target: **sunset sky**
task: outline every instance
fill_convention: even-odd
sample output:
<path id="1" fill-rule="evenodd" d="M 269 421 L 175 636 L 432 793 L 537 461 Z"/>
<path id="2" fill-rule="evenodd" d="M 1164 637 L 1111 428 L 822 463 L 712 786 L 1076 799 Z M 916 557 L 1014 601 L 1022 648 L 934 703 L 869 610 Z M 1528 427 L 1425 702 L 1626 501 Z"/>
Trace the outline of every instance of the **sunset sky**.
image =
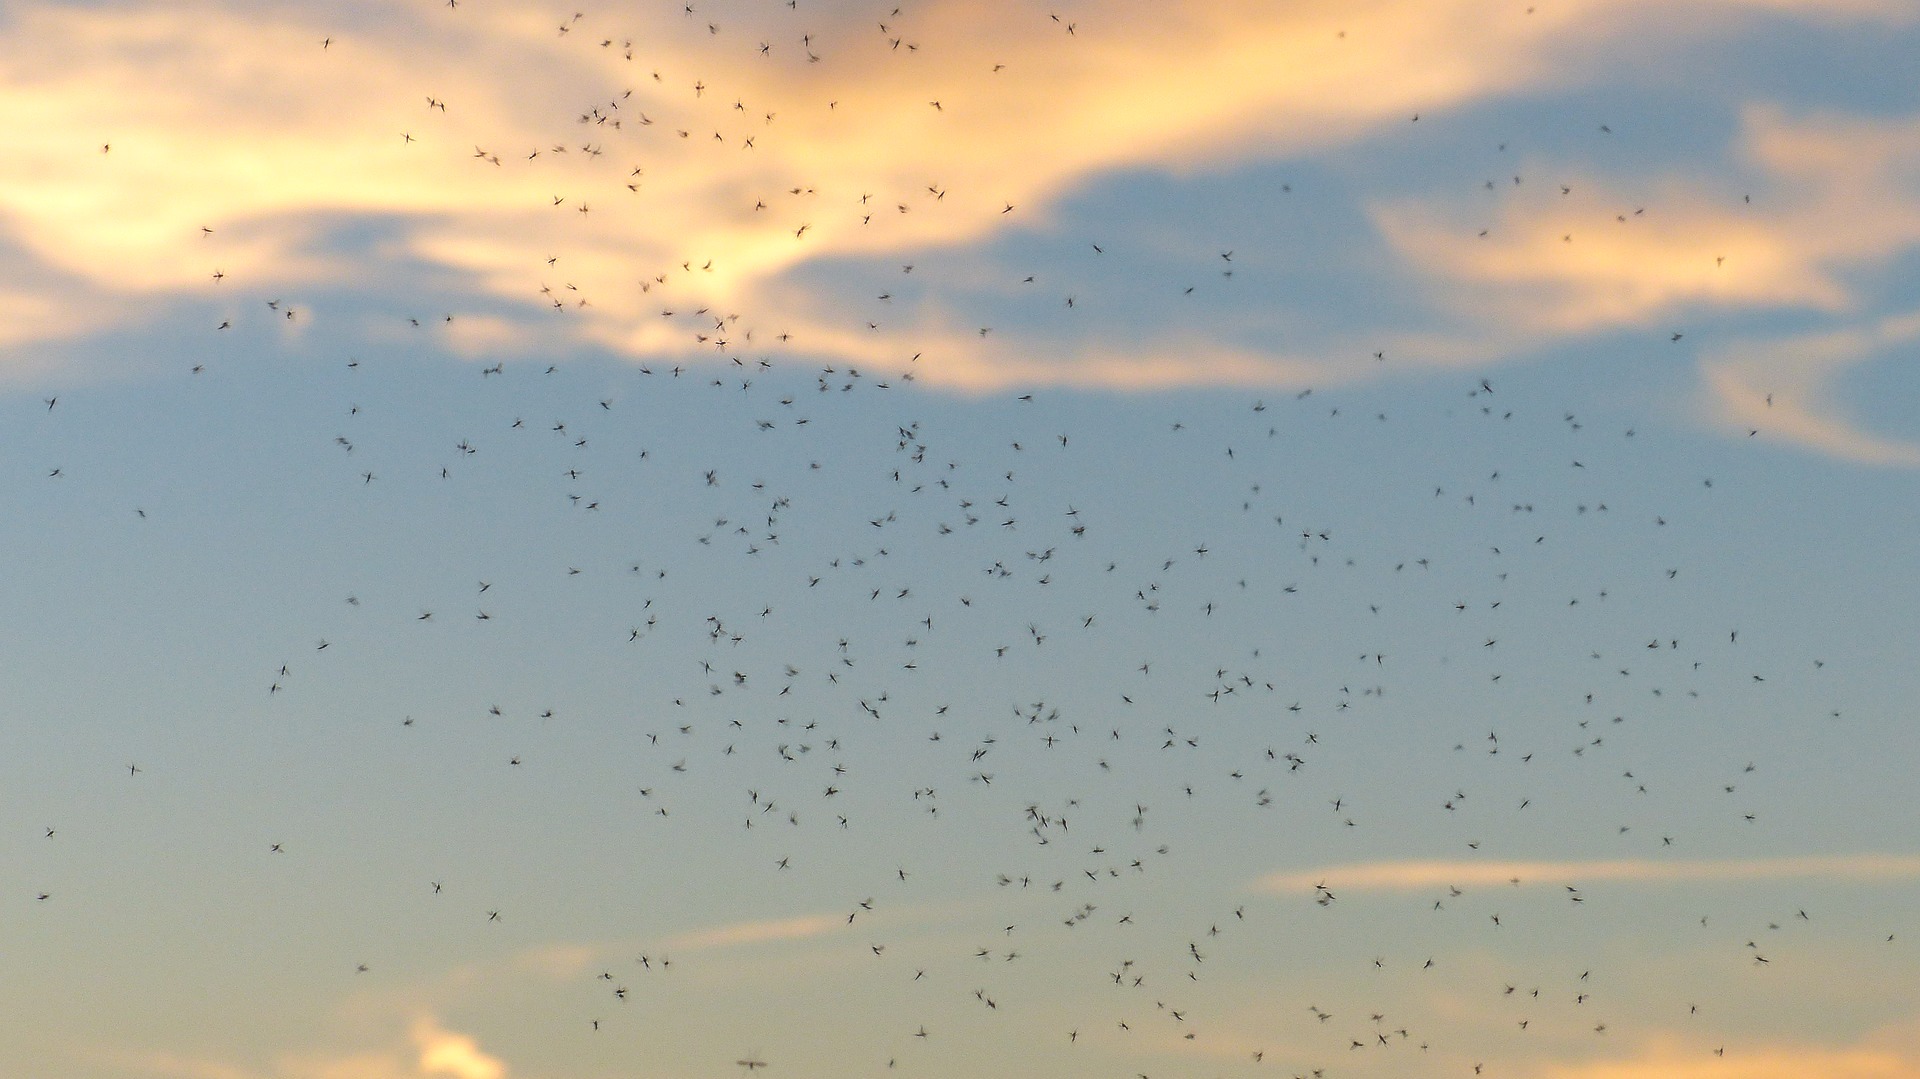
<path id="1" fill-rule="evenodd" d="M 15 3 L 0 5 L 0 551 L 0 1075 L 44 1079 L 694 1079 L 705 1076 L 1919 1079 L 1920 701 L 1920 9 L 1906 0 L 1429 0 L 971 3 L 700 0 L 557 8 L 509 1 Z"/>

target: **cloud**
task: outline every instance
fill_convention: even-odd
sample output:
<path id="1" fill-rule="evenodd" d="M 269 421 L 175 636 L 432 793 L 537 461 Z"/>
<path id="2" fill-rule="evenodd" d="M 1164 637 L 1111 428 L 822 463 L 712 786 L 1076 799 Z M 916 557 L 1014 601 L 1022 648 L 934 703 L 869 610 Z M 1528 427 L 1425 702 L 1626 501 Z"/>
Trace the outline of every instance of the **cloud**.
<path id="1" fill-rule="evenodd" d="M 1424 275 L 1424 287 L 1436 307 L 1455 312 L 1464 333 L 1485 332 L 1494 352 L 1512 355 L 1586 335 L 1614 331 L 1711 327 L 1730 314 L 1763 310 L 1803 312 L 1842 324 L 1836 331 L 1711 347 L 1700 359 L 1703 413 L 1710 424 L 1859 463 L 1920 466 L 1920 445 L 1865 432 L 1832 400 L 1831 383 L 1840 372 L 1887 355 L 1920 332 L 1913 315 L 1869 316 L 1882 272 L 1891 261 L 1920 248 L 1920 117 L 1872 119 L 1823 113 L 1797 117 L 1759 106 L 1745 113 L 1736 152 L 1755 175 L 1756 197 L 1733 198 L 1724 182 L 1671 175 L 1652 184 L 1652 193 L 1628 194 L 1616 182 L 1570 173 L 1559 182 L 1506 190 L 1484 230 L 1461 225 L 1470 211 L 1414 200 L 1378 204 L 1372 217 L 1389 244 Z M 1522 166 L 1524 175 L 1548 174 L 1544 164 Z"/>
<path id="2" fill-rule="evenodd" d="M 414 1024 L 410 1035 L 419 1051 L 418 1067 L 421 1074 L 428 1076 L 448 1076 L 454 1079 L 506 1079 L 507 1067 L 497 1059 L 481 1051 L 472 1037 L 444 1030 L 434 1019 L 423 1017 Z"/>
<path id="3" fill-rule="evenodd" d="M 1415 115 L 1577 76 L 1581 63 L 1554 55 L 1554 35 L 1600 37 L 1615 32 L 1609 5 L 1562 5 L 1548 18 L 1490 25 L 1468 5 L 1384 3 L 1329 19 L 1265 5 L 1213 3 L 1141 20 L 1123 11 L 1067 40 L 1016 27 L 998 35 L 938 4 L 900 32 L 930 45 L 911 68 L 884 63 L 837 69 L 831 108 L 800 107 L 765 125 L 747 159 L 716 129 L 706 145 L 673 139 L 640 183 L 639 204 L 671 207 L 681 240 L 671 251 L 625 218 L 598 230 L 610 242 L 568 246 L 566 280 L 547 301 L 581 316 L 568 330 L 631 356 L 737 351 L 757 327 L 762 345 L 778 330 L 815 355 L 922 357 L 921 382 L 977 392 L 1025 383 L 1136 391 L 1194 384 L 1290 387 L 1334 380 L 1342 368 L 1313 353 L 1354 354 L 1356 347 L 1311 329 L 1291 356 L 1234 345 L 1168 309 L 1180 341 L 1162 345 L 1087 327 L 1069 344 L 1010 330 L 991 342 L 947 330 L 945 317 L 906 316 L 867 328 L 839 302 L 789 303 L 788 276 L 807 264 L 917 251 L 964 262 L 969 247 L 1019 229 L 1049 229 L 1052 203 L 1100 176 L 1135 168 L 1183 173 L 1312 152 L 1374 135 Z M 1517 247 L 1488 265 L 1469 261 L 1470 247 L 1423 269 L 1438 276 L 1479 278 L 1498 290 L 1500 310 L 1583 312 L 1557 330 L 1611 326 L 1684 301 L 1839 306 L 1842 291 L 1821 266 L 1803 259 L 1731 210 L 1716 221 L 1689 191 L 1693 204 L 1673 207 L 1668 221 L 1623 244 L 1588 243 L 1559 273 L 1545 272 L 1558 252 Z M 524 281 L 496 269 L 554 241 L 496 231 L 480 241 L 464 225 L 417 234 L 415 252 L 523 291 Z M 804 101 L 813 84 L 777 64 L 725 69 L 737 101 Z M 695 306 L 745 323 L 655 317 Z M 653 268 L 633 290 L 635 259 Z M 1595 293 L 1623 294 L 1601 306 Z"/>
<path id="4" fill-rule="evenodd" d="M 625 941 L 550 941 L 438 969 L 427 976 L 388 981 L 355 980 L 352 990 L 338 1002 L 340 1019 L 358 1029 L 378 1029 L 393 1022 L 393 1018 L 467 1011 L 498 998 L 504 986 L 535 993 L 574 982 L 626 951 Z"/>
<path id="5" fill-rule="evenodd" d="M 666 942 L 667 949 L 686 951 L 808 939 L 826 934 L 846 925 L 846 918 L 824 915 L 814 915 L 779 919 L 742 922 L 677 935 Z"/>
<path id="6" fill-rule="evenodd" d="M 1831 385 L 1844 371 L 1886 356 L 1920 338 L 1920 311 L 1884 318 L 1864 326 L 1785 338 L 1742 343 L 1713 349 L 1701 362 L 1705 410 L 1710 419 L 1730 430 L 1805 447 L 1841 459 L 1869 465 L 1920 467 L 1920 443 L 1879 436 L 1862 430 L 1832 398 Z"/>
<path id="7" fill-rule="evenodd" d="M 1920 116 L 1865 117 L 1825 111 L 1794 115 L 1774 107 L 1749 108 L 1743 120 L 1742 153 L 1770 176 L 1788 205 L 1783 213 L 1785 230 L 1807 257 L 1826 262 L 1866 262 L 1884 260 L 1920 244 Z"/>
<path id="8" fill-rule="evenodd" d="M 117 1055 L 116 1063 L 137 1072 L 175 1079 L 508 1079 L 507 1065 L 481 1050 L 473 1037 L 447 1030 L 431 1015 L 415 1019 L 409 1034 L 413 1052 L 398 1048 L 346 1051 L 312 1051 L 280 1054 L 269 1066 L 251 1067 L 216 1059 L 163 1051 Z"/>
<path id="9" fill-rule="evenodd" d="M 1572 1064 L 1547 1065 L 1534 1073 L 1541 1079 L 1804 1079 L 1813 1075 L 1825 1079 L 1920 1079 L 1920 1057 L 1893 1047 L 1828 1048 L 1790 1045 L 1725 1050 L 1717 1054 L 1704 1048 L 1663 1045 L 1634 1058 Z"/>
<path id="10" fill-rule="evenodd" d="M 1546 338 L 1627 327 L 1643 327 L 1697 308 L 1797 307 L 1837 312 L 1851 302 L 1847 291 L 1826 265 L 1837 253 L 1815 249 L 1775 219 L 1744 210 L 1740 204 L 1675 183 L 1643 203 L 1658 207 L 1649 217 L 1633 199 L 1610 190 L 1602 181 L 1568 176 L 1567 186 L 1582 193 L 1579 199 L 1549 197 L 1507 203 L 1483 234 L 1460 227 L 1429 207 L 1408 204 L 1384 205 L 1375 210 L 1375 220 L 1388 242 L 1448 291 L 1448 304 L 1468 303 L 1484 318 Z"/>
<path id="11" fill-rule="evenodd" d="M 1796 239 L 1816 259 L 1876 268 L 1920 246 L 1920 116 L 1878 121 L 1824 114 L 1794 120 L 1774 110 L 1757 110 L 1749 116 L 1749 153 L 1790 184 L 1818 191 L 1793 223 Z M 1920 467 L 1920 443 L 1882 436 L 1862 429 L 1833 398 L 1832 383 L 1845 372 L 1903 350 L 1920 336 L 1920 313 L 1906 312 L 1869 319 L 1854 317 L 1837 329 L 1763 341 L 1749 341 L 1714 349 L 1702 361 L 1703 409 L 1710 422 L 1770 440 L 1793 444 L 1848 461 L 1881 466 Z"/>
<path id="12" fill-rule="evenodd" d="M 1920 877 L 1920 856 L 1875 854 L 1710 860 L 1479 861 L 1414 860 L 1361 863 L 1271 874 L 1256 882 L 1257 890 L 1282 894 L 1306 891 L 1322 885 L 1337 892 L 1415 890 L 1429 887 L 1615 881 L 1652 884 L 1803 878 L 1855 881 L 1902 880 Z"/>
<path id="13" fill-rule="evenodd" d="M 1825 113 L 1793 118 L 1777 109 L 1754 107 L 1744 115 L 1736 149 L 1759 194 L 1734 195 L 1724 180 L 1677 175 L 1636 183 L 1632 195 L 1619 182 L 1533 161 L 1517 170 L 1533 184 L 1501 185 L 1496 213 L 1475 227 L 1470 207 L 1414 200 L 1381 203 L 1372 210 L 1376 226 L 1402 256 L 1428 274 L 1429 287 L 1448 308 L 1469 305 L 1480 317 L 1548 338 L 1603 329 L 1647 326 L 1719 310 L 1783 308 L 1842 314 L 1856 310 L 1864 299 L 1855 279 L 1920 244 L 1920 118 L 1870 119 Z"/>
<path id="14" fill-rule="evenodd" d="M 1312 152 L 1406 125 L 1410 117 L 1591 76 L 1595 44 L 1630 32 L 1619 10 L 1669 10 L 1672 5 L 1574 0 L 1491 20 L 1478 0 L 1386 0 L 1337 12 L 1240 0 L 1103 9 L 1072 25 L 1035 13 L 986 22 L 959 0 L 917 6 L 880 29 L 862 15 L 822 11 L 804 47 L 775 13 L 730 13 L 708 28 L 669 10 L 567 21 L 492 9 L 262 12 L 207 0 L 162 8 L 17 4 L 0 55 L 0 106 L 10 118 L 10 155 L 0 166 L 0 217 L 41 269 L 70 278 L 70 289 L 9 299 L 36 306 L 15 337 L 69 335 L 153 317 L 158 302 L 206 302 L 239 291 L 350 288 L 410 305 L 424 284 L 488 312 L 451 323 L 452 346 L 471 355 L 548 340 L 593 342 L 641 358 L 736 353 L 788 330 L 808 350 L 835 342 L 845 305 L 824 296 L 802 317 L 775 303 L 797 268 L 832 258 L 871 259 L 914 250 L 952 254 L 1013 230 L 1046 228 L 1060 199 L 1128 168 L 1183 173 Z M 1027 379 L 1138 390 L 1178 383 L 1293 384 L 1298 360 L 1237 350 L 1196 327 L 1185 345 L 1136 355 L 1122 335 L 1045 366 L 1020 361 L 1021 349 L 924 348 L 940 326 L 907 320 L 876 336 L 891 354 L 926 352 L 927 381 L 973 389 Z M 1834 286 L 1757 248 L 1726 281 L 1755 302 Z M 1898 7 L 1693 0 L 1699 24 L 1743 12 L 1786 11 L 1810 18 L 1894 17 Z M 1543 260 L 1525 246 L 1491 256 L 1436 250 L 1495 283 Z M 1562 289 L 1619 283 L 1618 259 L 1594 243 L 1595 263 L 1571 269 Z M 1713 288 L 1682 277 L 1642 284 L 1641 305 Z M 1665 239 L 1673 254 L 1702 255 L 1703 236 L 1683 231 Z"/>

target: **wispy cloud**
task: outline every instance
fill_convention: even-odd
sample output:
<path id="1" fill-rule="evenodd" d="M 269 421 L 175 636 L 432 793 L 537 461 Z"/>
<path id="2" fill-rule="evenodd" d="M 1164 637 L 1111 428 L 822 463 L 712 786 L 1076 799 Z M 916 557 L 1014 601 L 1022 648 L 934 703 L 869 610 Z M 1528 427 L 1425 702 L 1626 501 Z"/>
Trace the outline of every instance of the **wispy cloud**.
<path id="1" fill-rule="evenodd" d="M 1755 212 L 1741 202 L 1674 182 L 1652 198 L 1615 192 L 1606 181 L 1567 174 L 1564 185 L 1579 198 L 1560 197 L 1558 192 L 1508 201 L 1482 232 L 1463 227 L 1464 214 L 1414 204 L 1384 205 L 1375 210 L 1376 221 L 1389 242 L 1416 265 L 1426 268 L 1453 306 L 1468 305 L 1485 317 L 1548 338 L 1599 330 L 1647 326 L 1692 308 L 1786 307 L 1839 310 L 1850 298 L 1818 253 L 1799 241 L 1775 215 Z"/>
<path id="2" fill-rule="evenodd" d="M 1182 173 L 1318 151 L 1406 125 L 1411 117 L 1595 76 L 1589 45 L 1627 33 L 1621 9 L 1672 11 L 1676 5 L 1575 0 L 1492 20 L 1477 0 L 1388 0 L 1336 12 L 1239 0 L 1096 14 L 1070 28 L 1041 14 L 983 23 L 965 2 L 921 4 L 878 30 L 864 20 L 824 15 L 817 41 L 761 54 L 755 17 L 742 15 L 717 34 L 668 12 L 589 18 L 561 36 L 550 19 L 483 9 L 316 18 L 202 2 L 163 8 L 18 4 L 0 58 L 0 106 L 10 118 L 10 155 L 0 166 L 0 215 L 32 265 L 5 301 L 33 316 L 10 321 L 14 338 L 69 336 L 152 316 L 154 301 L 205 303 L 242 290 L 344 287 L 409 296 L 409 275 L 429 274 L 472 307 L 495 306 L 486 323 L 455 321 L 455 348 L 478 353 L 494 341 L 587 340 L 639 357 L 735 352 L 789 330 L 803 349 L 838 343 L 840 314 L 792 315 L 772 302 L 795 269 L 820 260 L 959 248 L 1047 222 L 1061 198 L 1121 169 Z M 1522 293 L 1541 281 L 1561 319 L 1619 319 L 1691 298 L 1837 303 L 1838 285 L 1723 222 L 1695 214 L 1641 246 L 1588 241 L 1571 260 L 1523 243 L 1459 250 L 1411 237 L 1424 227 L 1412 212 L 1389 216 L 1398 239 L 1444 268 Z M 1123 335 L 1046 366 L 1021 362 L 1021 349 L 924 348 L 939 328 L 906 318 L 874 335 L 890 355 L 927 351 L 928 382 L 975 389 L 1025 380 L 1140 390 L 1178 383 L 1295 384 L 1300 360 L 1237 349 L 1194 326 L 1184 347 L 1136 355 Z M 1899 17 L 1899 4 L 1693 0 L 1675 25 L 1700 31 L 1743 11 L 1843 19 Z M 513 91 L 474 55 L 498 57 L 516 72 Z M 1700 268 L 1712 248 L 1737 263 L 1717 277 Z M 1592 304 L 1626 283 L 1625 309 Z"/>
<path id="3" fill-rule="evenodd" d="M 1729 1048 L 1717 1053 L 1698 1046 L 1683 1047 L 1660 1046 L 1630 1058 L 1572 1064 L 1545 1064 L 1532 1072 L 1541 1079 L 1804 1079 L 1815 1075 L 1824 1079 L 1915 1079 L 1920 1076 L 1920 1058 L 1896 1048 L 1862 1047 L 1829 1048 L 1793 1045 Z"/>
<path id="4" fill-rule="evenodd" d="M 1753 108 L 1745 115 L 1736 153 L 1754 170 L 1758 199 L 1690 175 L 1638 179 L 1631 194 L 1620 188 L 1621 180 L 1564 170 L 1549 183 L 1503 187 L 1494 216 L 1471 228 L 1468 209 L 1417 201 L 1381 204 L 1374 215 L 1384 235 L 1412 264 L 1428 267 L 1450 306 L 1469 305 L 1486 315 L 1544 336 L 1656 324 L 1686 314 L 1765 307 L 1842 313 L 1862 302 L 1850 278 L 1920 244 L 1920 118 L 1878 120 L 1827 114 L 1793 118 L 1774 108 Z M 1537 162 L 1521 170 L 1537 178 L 1552 171 Z"/>
<path id="5" fill-rule="evenodd" d="M 671 950 L 687 951 L 809 939 L 829 933 L 848 923 L 844 917 L 813 915 L 779 919 L 741 922 L 679 934 L 666 941 L 665 946 Z"/>
<path id="6" fill-rule="evenodd" d="M 1555 884 L 1610 881 L 1654 884 L 1802 878 L 1855 881 L 1900 880 L 1920 877 L 1920 855 L 1858 854 L 1846 855 L 1707 860 L 1479 861 L 1415 860 L 1358 863 L 1270 874 L 1255 883 L 1259 890 L 1282 894 L 1310 890 L 1323 885 L 1334 891 L 1395 891 L 1449 886 Z"/>
<path id="7" fill-rule="evenodd" d="M 1882 318 L 1863 326 L 1780 339 L 1745 342 L 1713 349 L 1701 363 L 1705 409 L 1710 419 L 1737 433 L 1798 445 L 1842 459 L 1871 465 L 1920 466 L 1920 443 L 1876 435 L 1861 428 L 1833 398 L 1831 386 L 1848 369 L 1884 358 L 1920 338 L 1920 312 Z"/>
<path id="8" fill-rule="evenodd" d="M 1737 196 L 1723 182 L 1673 174 L 1630 196 L 1615 179 L 1566 174 L 1558 183 L 1508 188 L 1483 229 L 1464 225 L 1467 209 L 1421 201 L 1388 202 L 1374 208 L 1375 222 L 1392 247 L 1426 275 L 1423 286 L 1439 306 L 1493 335 L 1500 351 L 1510 355 L 1596 333 L 1627 331 L 1679 332 L 1744 311 L 1791 311 L 1835 320 L 1841 328 L 1821 334 L 1711 346 L 1701 362 L 1704 412 L 1710 423 L 1859 463 L 1920 465 L 1920 446 L 1863 431 L 1831 396 L 1832 379 L 1848 367 L 1872 362 L 1913 339 L 1917 329 L 1911 315 L 1869 316 L 1864 311 L 1875 298 L 1877 274 L 1893 259 L 1920 248 L 1920 117 L 1874 119 L 1828 114 L 1792 116 L 1776 108 L 1756 106 L 1745 114 L 1736 152 L 1752 173 L 1753 194 Z"/>
<path id="9" fill-rule="evenodd" d="M 266 1066 L 251 1067 L 217 1059 L 162 1051 L 118 1055 L 115 1063 L 136 1073 L 176 1079 L 508 1079 L 509 1070 L 501 1060 L 481 1050 L 474 1037 L 446 1029 L 433 1016 L 420 1016 L 410 1027 L 411 1050 L 400 1047 L 339 1051 L 321 1050 L 281 1054 Z"/>

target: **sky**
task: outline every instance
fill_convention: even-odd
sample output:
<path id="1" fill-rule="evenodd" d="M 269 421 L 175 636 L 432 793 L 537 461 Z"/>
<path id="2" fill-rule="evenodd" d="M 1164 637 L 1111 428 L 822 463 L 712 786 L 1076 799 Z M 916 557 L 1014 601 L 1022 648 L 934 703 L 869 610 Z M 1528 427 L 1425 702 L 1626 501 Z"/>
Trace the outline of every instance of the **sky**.
<path id="1" fill-rule="evenodd" d="M 0 641 L 0 1074 L 52 1079 L 689 1079 L 705 1076 L 1920 1079 L 1920 845 L 1916 836 L 1920 340 L 1920 10 L 1903 0 L 1441 0 L 981 3 L 702 0 L 558 7 L 494 0 L 373 3 L 16 1 L 0 6 Z"/>

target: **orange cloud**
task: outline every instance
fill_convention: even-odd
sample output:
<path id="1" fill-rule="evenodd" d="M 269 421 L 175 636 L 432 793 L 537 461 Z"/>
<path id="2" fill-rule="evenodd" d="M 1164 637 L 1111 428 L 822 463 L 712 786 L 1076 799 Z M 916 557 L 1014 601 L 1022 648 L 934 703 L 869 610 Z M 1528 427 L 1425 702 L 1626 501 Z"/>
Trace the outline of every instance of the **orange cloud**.
<path id="1" fill-rule="evenodd" d="M 445 1030 L 430 1018 L 422 1018 L 413 1025 L 411 1035 L 419 1051 L 418 1069 L 424 1076 L 449 1076 L 453 1079 L 505 1079 L 508 1070 L 499 1060 L 481 1051 L 473 1038 Z"/>
<path id="2" fill-rule="evenodd" d="M 1830 1048 L 1787 1046 L 1732 1050 L 1719 1054 L 1696 1047 L 1662 1046 L 1634 1059 L 1547 1066 L 1536 1073 L 1541 1079 L 1806 1079 L 1817 1075 L 1821 1079 L 1920 1079 L 1920 1058 L 1893 1048 Z"/>
<path id="3" fill-rule="evenodd" d="M 520 310 L 487 324 L 455 322 L 455 347 L 474 353 L 544 341 L 592 341 L 642 357 L 745 350 L 746 334 L 791 331 L 810 349 L 835 336 L 832 315 L 792 315 L 772 302 L 795 269 L 827 258 L 957 249 L 1016 228 L 1046 227 L 1050 206 L 1096 177 L 1127 167 L 1186 172 L 1346 143 L 1430 112 L 1579 77 L 1594 42 L 1629 32 L 1621 12 L 1674 5 L 1571 0 L 1492 20 L 1478 0 L 1380 0 L 1330 13 L 1251 0 L 1104 8 L 1071 25 L 1038 14 L 987 21 L 958 0 L 917 6 L 878 29 L 863 19 L 820 14 L 818 38 L 801 47 L 777 14 L 730 14 L 715 34 L 667 9 L 569 21 L 490 9 L 275 16 L 207 0 L 164 8 L 17 4 L 0 57 L 0 106 L 10 118 L 10 154 L 0 165 L 0 214 L 31 256 L 72 286 L 30 299 L 55 308 L 13 325 L 15 337 L 57 336 L 146 316 L 154 298 L 208 298 L 245 289 L 346 286 L 412 298 L 418 272 Z M 1201 333 L 1189 346 L 1135 357 L 1118 339 L 1054 366 L 1021 365 L 1017 348 L 928 354 L 945 385 L 982 387 L 1029 379 L 1130 388 L 1213 381 L 1287 384 L 1296 360 L 1240 354 Z M 1747 237 L 1733 294 L 1760 302 L 1832 285 Z M 1696 22 L 1769 7 L 1822 18 L 1897 17 L 1897 5 L 1693 0 Z M 1594 263 L 1566 270 L 1565 289 L 1621 285 L 1618 265 L 1632 255 L 1593 244 Z M 1438 250 L 1499 284 L 1544 261 L 1524 246 L 1491 259 Z M 1624 304 L 1645 306 L 1728 286 L 1676 279 L 1637 283 Z M 911 355 L 938 326 L 907 322 L 874 335 L 893 354 Z M 372 223 L 371 250 L 343 243 L 339 221 Z M 1704 257 L 1703 235 L 1673 234 L 1666 254 Z"/>
<path id="4" fill-rule="evenodd" d="M 823 915 L 735 923 L 678 935 L 667 942 L 668 949 L 688 951 L 699 949 L 722 948 L 764 943 L 809 939 L 831 932 L 847 923 L 844 918 Z"/>
<path id="5" fill-rule="evenodd" d="M 1608 881 L 1672 883 L 1797 878 L 1864 881 L 1920 878 L 1920 856 L 1861 854 L 1851 855 L 1709 860 L 1481 861 L 1414 860 L 1364 863 L 1276 873 L 1259 879 L 1256 889 L 1277 893 L 1301 892 L 1323 885 L 1335 891 L 1407 890 L 1454 885 L 1498 885 Z"/>
<path id="6" fill-rule="evenodd" d="M 1878 436 L 1860 429 L 1831 398 L 1829 386 L 1844 370 L 1883 357 L 1920 338 L 1920 313 L 1910 313 L 1847 329 L 1770 341 L 1757 341 L 1714 349 L 1701 364 L 1708 415 L 1729 430 L 1810 448 L 1834 457 L 1870 465 L 1920 466 L 1920 443 Z"/>
<path id="7" fill-rule="evenodd" d="M 1845 277 L 1920 244 L 1920 118 L 1886 121 L 1823 114 L 1794 120 L 1774 109 L 1754 108 L 1745 117 L 1738 150 L 1762 174 L 1760 203 L 1731 195 L 1723 184 L 1673 176 L 1657 182 L 1651 194 L 1628 195 L 1615 181 L 1555 172 L 1543 162 L 1524 163 L 1519 170 L 1533 185 L 1503 187 L 1497 215 L 1472 228 L 1468 211 L 1418 202 L 1387 203 L 1374 209 L 1375 224 L 1404 258 L 1428 270 L 1447 305 L 1471 304 L 1485 317 L 1547 336 L 1653 324 L 1691 310 L 1785 306 L 1844 314 L 1859 301 Z"/>
<path id="8" fill-rule="evenodd" d="M 213 1059 L 161 1052 L 122 1055 L 117 1062 L 147 1073 L 179 1079 L 507 1079 L 508 1071 L 503 1062 L 481 1050 L 473 1037 L 446 1030 L 433 1017 L 420 1017 L 412 1026 L 410 1036 L 416 1050 L 412 1054 L 397 1049 L 344 1052 L 315 1051 L 280 1055 L 265 1071 Z"/>
<path id="9" fill-rule="evenodd" d="M 1812 249 L 1777 223 L 1677 184 L 1644 202 L 1658 207 L 1649 217 L 1629 197 L 1606 191 L 1601 182 L 1572 177 L 1567 186 L 1583 193 L 1578 200 L 1557 198 L 1557 191 L 1540 201 L 1508 203 L 1483 234 L 1444 221 L 1430 209 L 1407 205 L 1379 207 L 1374 220 L 1390 243 L 1439 280 L 1468 282 L 1448 298 L 1474 304 L 1482 316 L 1543 337 L 1628 326 L 1645 326 L 1689 307 L 1783 306 L 1838 310 L 1849 304 L 1848 293 L 1824 263 L 1829 252 Z"/>
<path id="10" fill-rule="evenodd" d="M 1464 225 L 1465 211 L 1406 201 L 1375 207 L 1374 220 L 1390 244 L 1427 275 L 1427 287 L 1438 307 L 1465 313 L 1463 334 L 1485 332 L 1498 354 L 1510 355 L 1582 334 L 1619 329 L 1671 329 L 1723 311 L 1765 308 L 1806 310 L 1850 322 L 1834 332 L 1713 348 L 1701 362 L 1704 415 L 1713 424 L 1845 459 L 1879 465 L 1920 465 L 1920 445 L 1863 432 L 1833 401 L 1827 387 L 1838 373 L 1913 340 L 1914 319 L 1904 315 L 1862 323 L 1863 280 L 1920 243 L 1920 117 L 1875 121 L 1827 114 L 1792 119 L 1776 109 L 1754 108 L 1745 116 L 1739 151 L 1761 175 L 1756 201 L 1710 192 L 1704 181 L 1668 177 L 1649 195 L 1630 197 L 1608 182 L 1578 175 L 1505 193 L 1484 232 Z M 1537 163 L 1522 168 L 1537 177 L 1550 171 Z"/>

